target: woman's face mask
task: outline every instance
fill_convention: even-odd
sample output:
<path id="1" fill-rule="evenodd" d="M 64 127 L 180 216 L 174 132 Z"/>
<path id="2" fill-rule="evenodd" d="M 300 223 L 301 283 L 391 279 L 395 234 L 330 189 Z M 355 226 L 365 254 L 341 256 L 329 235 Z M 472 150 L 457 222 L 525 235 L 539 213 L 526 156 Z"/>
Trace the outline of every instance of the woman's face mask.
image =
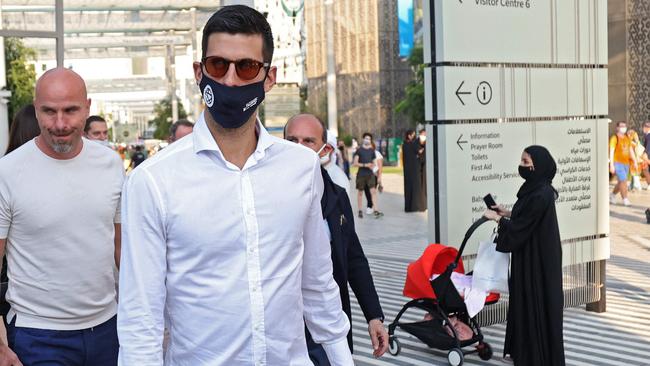
<path id="1" fill-rule="evenodd" d="M 620 127 L 619 128 L 618 127 L 619 133 L 624 134 L 627 132 L 627 128 L 625 127 Z"/>
<path id="2" fill-rule="evenodd" d="M 368 138 L 364 138 L 363 142 L 363 146 L 366 147 L 371 146 L 371 140 Z"/>

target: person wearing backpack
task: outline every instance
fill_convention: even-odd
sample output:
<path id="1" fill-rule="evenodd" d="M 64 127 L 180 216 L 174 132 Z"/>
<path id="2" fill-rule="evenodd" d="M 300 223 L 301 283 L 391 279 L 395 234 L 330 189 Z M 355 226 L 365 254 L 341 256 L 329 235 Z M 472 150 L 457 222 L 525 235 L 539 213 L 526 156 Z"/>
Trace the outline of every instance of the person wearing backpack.
<path id="1" fill-rule="evenodd" d="M 625 121 L 618 121 L 616 127 L 616 134 L 611 137 L 609 143 L 609 165 L 610 173 L 615 174 L 617 178 L 617 182 L 610 196 L 610 204 L 616 203 L 616 194 L 620 193 L 624 205 L 628 206 L 631 204 L 628 198 L 628 190 L 627 183 L 630 171 L 630 163 L 637 164 L 636 157 L 631 139 L 627 136 L 627 126 Z"/>

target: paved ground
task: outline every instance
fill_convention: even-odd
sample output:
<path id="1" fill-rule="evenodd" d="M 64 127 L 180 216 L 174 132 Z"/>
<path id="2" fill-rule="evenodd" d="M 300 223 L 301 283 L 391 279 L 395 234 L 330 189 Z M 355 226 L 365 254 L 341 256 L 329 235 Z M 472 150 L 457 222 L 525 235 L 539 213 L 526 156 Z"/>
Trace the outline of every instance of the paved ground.
<path id="1" fill-rule="evenodd" d="M 630 198 L 634 206 L 628 207 L 614 204 L 611 208 L 611 257 L 607 265 L 607 312 L 598 314 L 585 311 L 584 306 L 565 310 L 564 331 L 567 365 L 611 366 L 620 365 L 631 366 L 650 365 L 650 225 L 646 224 L 643 212 L 650 204 L 650 191 L 633 193 Z M 387 214 L 383 219 L 366 218 L 356 221 L 358 232 L 369 260 L 388 323 L 392 321 L 404 303 L 410 300 L 402 296 L 406 267 L 409 262 L 417 258 L 426 246 L 426 213 L 404 213 L 402 179 L 401 175 L 387 174 L 384 179 L 385 191 L 380 197 L 380 208 Z M 355 303 L 353 310 L 353 330 L 355 338 L 355 359 L 357 365 L 447 365 L 445 353 L 427 348 L 415 338 L 404 332 L 398 333 L 402 344 L 402 352 L 397 358 L 387 354 L 380 359 L 375 359 L 372 354 L 366 325 L 360 310 Z M 505 328 L 502 324 L 483 328 L 488 341 L 493 347 L 497 356 L 502 353 Z M 499 357 L 488 362 L 482 361 L 475 355 L 466 356 L 464 365 L 493 365 L 502 364 Z M 356 196 L 351 202 L 356 206 Z"/>

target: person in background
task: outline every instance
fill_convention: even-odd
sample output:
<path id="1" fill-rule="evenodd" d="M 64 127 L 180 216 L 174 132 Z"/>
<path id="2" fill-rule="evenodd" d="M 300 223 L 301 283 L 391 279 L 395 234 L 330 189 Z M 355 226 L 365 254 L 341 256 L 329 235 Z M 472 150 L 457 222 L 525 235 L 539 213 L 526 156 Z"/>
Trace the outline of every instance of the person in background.
<path id="1" fill-rule="evenodd" d="M 372 148 L 375 152 L 375 156 L 374 165 L 372 169 L 372 172 L 375 178 L 374 180 L 375 184 L 374 187 L 366 186 L 364 190 L 364 193 L 367 201 L 366 214 L 373 214 L 374 200 L 379 198 L 373 196 L 371 192 L 371 188 L 376 188 L 379 192 L 383 192 L 382 178 L 383 168 L 383 156 L 378 150 L 376 145 L 372 134 L 367 132 L 363 134 L 363 139 L 369 138 L 371 142 Z M 384 215 L 380 211 L 380 215 Z"/>
<path id="2" fill-rule="evenodd" d="M 172 143 L 187 135 L 192 133 L 194 125 L 193 123 L 185 119 L 181 119 L 172 124 L 170 128 L 169 143 Z"/>
<path id="3" fill-rule="evenodd" d="M 92 115 L 86 119 L 86 123 L 84 129 L 84 135 L 87 139 L 92 140 L 101 144 L 105 146 L 109 147 L 108 136 L 108 129 L 107 124 L 104 118 L 100 116 L 96 115 Z"/>
<path id="4" fill-rule="evenodd" d="M 350 179 L 350 163 L 348 155 L 348 150 L 346 146 L 345 145 L 344 141 L 338 141 L 338 148 L 340 159 L 337 160 L 337 165 L 344 171 L 349 181 Z"/>
<path id="5" fill-rule="evenodd" d="M 541 146 L 528 146 L 522 154 L 518 172 L 525 181 L 517 193 L 517 200 L 511 212 L 499 205 L 485 211 L 484 216 L 498 222 L 497 251 L 511 254 L 511 263 L 509 285 L 509 301 L 504 349 L 504 359 L 508 354 L 516 366 L 565 366 L 565 360 L 563 342 L 563 302 L 564 298 L 562 284 L 562 247 L 556 211 L 557 190 L 551 185 L 557 170 L 555 161 L 547 149 Z"/>
<path id="6" fill-rule="evenodd" d="M 419 141 L 416 137 L 416 132 L 413 130 L 407 130 L 402 147 L 402 154 L 404 174 L 404 194 L 405 204 L 404 208 L 405 212 L 414 212 L 426 210 L 426 198 L 423 191 L 421 173 L 422 175 L 420 160 L 418 153 L 420 148 Z"/>
<path id="7" fill-rule="evenodd" d="M 631 179 L 629 187 L 630 191 L 642 189 L 641 184 L 641 171 L 642 153 L 644 149 L 639 137 L 638 133 L 632 128 L 628 128 L 626 135 L 627 135 L 631 142 L 634 155 L 636 159 L 636 164 L 632 160 L 630 163 L 630 175 Z"/>
<path id="8" fill-rule="evenodd" d="M 143 151 L 143 146 L 141 145 L 135 145 L 135 150 L 131 157 L 131 159 L 130 168 L 134 169 L 137 167 L 146 160 L 146 157 Z"/>
<path id="9" fill-rule="evenodd" d="M 8 146 L 5 155 L 10 153 L 27 142 L 33 139 L 40 134 L 40 129 L 36 117 L 34 105 L 30 103 L 21 108 L 17 113 L 16 111 L 9 133 L 9 137 Z"/>
<path id="10" fill-rule="evenodd" d="M 610 173 L 615 174 L 617 178 L 617 182 L 610 196 L 610 204 L 616 203 L 616 194 L 620 193 L 623 200 L 623 205 L 628 206 L 631 204 L 628 198 L 628 181 L 630 170 L 630 163 L 635 164 L 637 163 L 632 143 L 630 139 L 627 135 L 627 126 L 625 121 L 619 121 L 616 125 L 616 133 L 609 139 L 609 155 Z"/>
<path id="11" fill-rule="evenodd" d="M 371 195 L 372 207 L 371 209 L 376 219 L 384 215 L 378 210 L 377 203 L 377 191 L 375 187 L 377 186 L 376 177 L 372 170 L 376 164 L 376 156 L 375 151 L 373 148 L 371 137 L 364 133 L 363 143 L 356 151 L 354 154 L 354 158 L 353 165 L 359 168 L 356 177 L 357 200 L 358 216 L 359 218 L 363 218 L 363 209 L 362 200 L 364 192 L 366 188 L 370 189 Z"/>
<path id="12" fill-rule="evenodd" d="M 643 142 L 644 150 L 642 156 L 642 163 L 641 161 L 642 169 L 642 173 L 645 179 L 647 185 L 646 189 L 650 191 L 650 121 L 645 121 L 642 128 L 643 136 Z"/>

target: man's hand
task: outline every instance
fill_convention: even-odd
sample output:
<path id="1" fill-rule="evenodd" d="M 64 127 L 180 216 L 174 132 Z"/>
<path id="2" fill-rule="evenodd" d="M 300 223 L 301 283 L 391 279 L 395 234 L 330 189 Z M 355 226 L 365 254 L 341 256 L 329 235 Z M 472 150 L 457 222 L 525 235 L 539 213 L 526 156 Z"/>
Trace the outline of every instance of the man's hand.
<path id="1" fill-rule="evenodd" d="M 610 172 L 611 174 L 615 174 L 615 167 L 613 162 L 611 163 L 610 164 Z"/>
<path id="2" fill-rule="evenodd" d="M 384 327 L 382 322 L 378 319 L 372 319 L 368 325 L 368 329 L 372 344 L 373 348 L 373 355 L 376 357 L 381 357 L 385 353 L 388 348 L 388 334 Z"/>
<path id="3" fill-rule="evenodd" d="M 19 360 L 15 353 L 6 345 L 0 345 L 0 366 L 23 366 L 23 365 Z"/>

